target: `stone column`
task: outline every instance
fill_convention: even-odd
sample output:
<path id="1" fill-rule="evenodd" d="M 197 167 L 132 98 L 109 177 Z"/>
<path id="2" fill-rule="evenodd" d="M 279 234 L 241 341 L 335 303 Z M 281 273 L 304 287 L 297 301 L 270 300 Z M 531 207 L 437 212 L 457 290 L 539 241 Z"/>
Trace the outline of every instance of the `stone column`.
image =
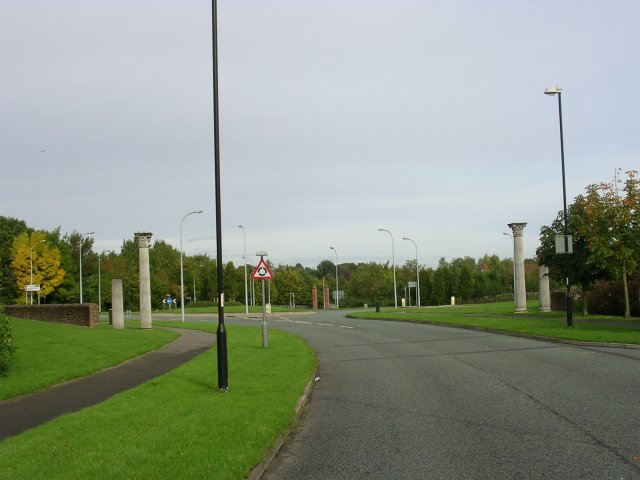
<path id="1" fill-rule="evenodd" d="M 112 324 L 114 329 L 124 329 L 123 289 L 122 279 L 112 279 Z"/>
<path id="2" fill-rule="evenodd" d="M 315 286 L 313 286 L 312 291 L 312 309 L 314 310 L 318 310 L 318 294 L 317 287 Z"/>
<path id="3" fill-rule="evenodd" d="M 135 233 L 138 242 L 139 254 L 139 284 L 140 306 L 140 329 L 146 329 L 152 328 L 151 309 L 150 271 L 149 260 L 149 246 L 152 233 Z"/>
<path id="4" fill-rule="evenodd" d="M 514 291 L 516 307 L 515 312 L 518 313 L 527 311 L 526 302 L 526 291 L 524 265 L 523 242 L 523 231 L 527 223 L 511 223 L 507 225 L 512 229 L 513 234 L 514 248 L 515 292 Z"/>
<path id="5" fill-rule="evenodd" d="M 539 299 L 540 303 L 539 310 L 545 312 L 550 311 L 551 299 L 549 281 L 549 268 L 546 266 L 540 266 L 538 271 L 539 279 Z"/>

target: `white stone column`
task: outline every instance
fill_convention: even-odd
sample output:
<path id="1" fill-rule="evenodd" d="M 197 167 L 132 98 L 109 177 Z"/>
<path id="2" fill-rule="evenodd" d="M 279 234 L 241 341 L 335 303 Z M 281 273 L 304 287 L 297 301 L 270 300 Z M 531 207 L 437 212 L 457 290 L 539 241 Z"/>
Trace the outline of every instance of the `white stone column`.
<path id="1" fill-rule="evenodd" d="M 145 329 L 152 328 L 151 309 L 150 271 L 149 256 L 149 246 L 152 233 L 136 233 L 136 237 L 138 241 L 139 255 L 139 283 L 140 305 L 140 328 Z"/>
<path id="2" fill-rule="evenodd" d="M 549 272 L 549 268 L 546 266 L 540 266 L 538 271 L 539 279 L 539 299 L 540 303 L 539 310 L 545 312 L 551 310 L 550 306 L 551 302 L 550 291 L 549 278 L 548 276 Z"/>
<path id="3" fill-rule="evenodd" d="M 526 300 L 526 291 L 524 265 L 523 240 L 523 231 L 527 223 L 511 223 L 507 225 L 512 229 L 514 245 L 514 259 L 515 281 L 515 299 L 516 307 L 515 312 L 518 313 L 527 311 Z"/>
<path id="4" fill-rule="evenodd" d="M 112 279 L 112 325 L 114 329 L 123 329 L 124 327 L 123 290 L 122 279 Z"/>

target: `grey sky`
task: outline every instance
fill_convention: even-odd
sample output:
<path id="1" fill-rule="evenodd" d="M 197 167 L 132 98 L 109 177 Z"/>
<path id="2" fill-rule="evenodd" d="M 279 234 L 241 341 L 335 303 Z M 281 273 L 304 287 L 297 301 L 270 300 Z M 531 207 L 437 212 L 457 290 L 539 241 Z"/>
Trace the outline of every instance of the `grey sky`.
<path id="1" fill-rule="evenodd" d="M 640 68 L 638 58 L 640 3 L 635 0 L 591 1 L 385 1 L 219 0 L 220 85 L 223 251 L 226 261 L 242 262 L 243 240 L 238 224 L 246 226 L 248 256 L 265 249 L 273 262 L 314 266 L 323 259 L 334 259 L 333 245 L 341 262 L 390 261 L 390 239 L 378 226 L 394 233 L 397 264 L 415 257 L 413 244 L 401 240 L 405 235 L 417 241 L 421 263 L 434 266 L 439 257 L 481 256 L 485 253 L 511 257 L 512 243 L 503 235 L 509 222 L 525 221 L 525 256 L 534 256 L 541 224 L 550 224 L 562 206 L 557 98 L 542 95 L 546 86 L 562 85 L 568 196 L 570 200 L 591 183 L 612 180 L 614 168 L 639 169 Z M 180 219 L 194 209 L 206 210 L 184 221 L 184 252 L 215 254 L 215 242 L 210 2 L 202 1 L 0 0 L 0 214 L 24 219 L 33 228 L 95 231 L 95 250 L 116 249 L 136 231 L 148 231 L 178 247 Z"/>

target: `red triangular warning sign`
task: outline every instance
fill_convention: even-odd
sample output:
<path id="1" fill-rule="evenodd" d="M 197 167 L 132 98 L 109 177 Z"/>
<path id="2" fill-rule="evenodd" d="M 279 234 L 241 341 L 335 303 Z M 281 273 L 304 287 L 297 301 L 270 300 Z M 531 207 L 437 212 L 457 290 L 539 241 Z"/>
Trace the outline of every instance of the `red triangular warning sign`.
<path id="1" fill-rule="evenodd" d="M 273 278 L 273 275 L 265 261 L 261 258 L 260 262 L 254 270 L 251 276 L 253 280 L 268 280 Z"/>

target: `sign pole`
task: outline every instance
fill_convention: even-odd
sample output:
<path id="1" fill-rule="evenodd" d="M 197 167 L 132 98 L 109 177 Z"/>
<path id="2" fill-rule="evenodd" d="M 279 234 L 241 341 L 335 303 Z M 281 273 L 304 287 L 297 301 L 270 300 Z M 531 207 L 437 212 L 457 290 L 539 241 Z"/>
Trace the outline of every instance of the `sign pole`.
<path id="1" fill-rule="evenodd" d="M 266 318 L 266 314 L 265 291 L 265 280 L 261 280 L 262 300 L 262 344 L 263 348 L 268 348 L 268 334 Z"/>
<path id="2" fill-rule="evenodd" d="M 260 261 L 251 276 L 253 280 L 261 280 L 262 300 L 262 344 L 263 348 L 268 348 L 268 334 L 266 318 L 265 284 L 265 280 L 270 280 L 273 276 L 267 264 L 265 263 L 264 258 L 268 253 L 261 251 L 255 254 L 260 257 Z"/>

